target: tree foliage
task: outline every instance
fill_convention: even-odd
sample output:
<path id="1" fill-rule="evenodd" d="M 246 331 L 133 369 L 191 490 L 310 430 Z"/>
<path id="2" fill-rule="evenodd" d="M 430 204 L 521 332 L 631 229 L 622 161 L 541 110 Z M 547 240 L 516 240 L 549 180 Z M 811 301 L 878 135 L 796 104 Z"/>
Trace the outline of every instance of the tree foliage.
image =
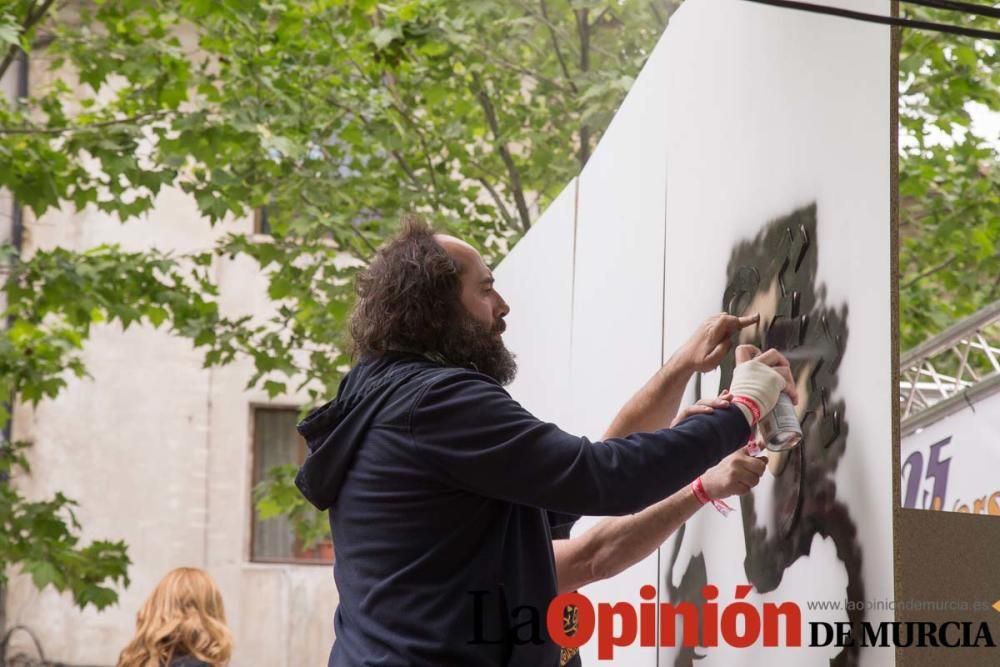
<path id="1" fill-rule="evenodd" d="M 37 216 L 56 206 L 94 207 L 126 220 L 150 211 L 165 184 L 183 188 L 211 223 L 266 205 L 272 240 L 263 243 L 247 235 L 228 235 L 216 249 L 220 255 L 248 254 L 269 274 L 271 298 L 285 305 L 265 330 L 240 330 L 260 372 L 255 380 L 281 385 L 275 374 L 314 382 L 324 392 L 337 381 L 336 369 L 347 361 L 337 344 L 351 295 L 350 279 L 404 211 L 421 211 L 497 258 L 580 168 L 645 59 L 673 6 L 672 2 L 573 0 L 352 2 L 330 0 L 300 3 L 110 0 L 73 12 L 53 9 L 19 37 L 19 45 L 32 51 L 58 74 L 19 104 L 0 107 L 0 182 Z M 19 0 L 7 16 L 29 16 L 39 1 Z M 347 254 L 358 262 L 332 261 Z M 296 357 L 295 349 L 316 353 Z"/>
<path id="2" fill-rule="evenodd" d="M 1000 298 L 1000 164 L 997 153 L 1000 136 L 983 136 L 972 126 L 971 108 L 1000 113 L 1000 55 L 997 44 L 939 33 L 904 30 L 900 58 L 900 163 L 901 237 L 900 266 L 901 341 L 904 351 L 962 318 Z M 925 19 L 955 22 L 955 13 L 907 8 L 906 14 Z M 962 24 L 993 30 L 997 25 L 986 18 L 963 17 Z"/>
<path id="3" fill-rule="evenodd" d="M 101 609 L 117 601 L 117 593 L 113 585 L 128 585 L 127 567 L 130 563 L 125 543 L 118 541 L 96 540 L 82 547 L 78 534 L 80 527 L 74 512 L 76 503 L 61 493 L 56 493 L 50 500 L 26 501 L 9 483 L 0 484 L 0 564 L 18 563 L 39 590 L 51 586 L 60 592 L 68 590 L 76 604 L 82 608 L 91 605 Z M 4 478 L 13 473 L 27 473 L 31 470 L 24 454 L 26 443 L 9 443 L 0 449 L 0 477 Z M 0 584 L 6 583 L 6 568 L 0 568 Z"/>
<path id="4" fill-rule="evenodd" d="M 11 70 L 20 49 L 48 71 L 24 99 L 0 103 L 0 183 L 36 218 L 55 208 L 96 209 L 127 222 L 151 211 L 164 187 L 182 188 L 211 225 L 267 207 L 270 237 L 227 234 L 212 252 L 183 258 L 156 250 L 129 254 L 118 249 L 6 251 L 9 328 L 0 335 L 0 393 L 28 402 L 55 397 L 70 376 L 87 374 L 80 352 L 94 323 L 163 325 L 205 351 L 205 365 L 224 364 L 246 354 L 256 366 L 250 382 L 275 395 L 306 386 L 314 397 L 332 392 L 347 360 L 341 338 L 352 296 L 351 278 L 404 211 L 419 211 L 476 244 L 492 259 L 499 258 L 586 160 L 677 2 L 666 0 L 468 0 L 253 2 L 194 0 L 108 0 L 62 6 L 48 0 L 10 0 L 0 11 L 0 73 Z M 208 266 L 236 255 L 250 256 L 265 274 L 276 314 L 263 323 L 220 316 Z M 278 468 L 258 495 L 263 512 L 291 513 L 304 543 L 313 540 L 321 523 L 292 494 L 291 477 Z M 8 484 L 5 506 L 13 513 L 29 505 Z M 0 562 L 29 564 L 21 552 L 0 549 Z M 58 497 L 52 515 L 71 502 Z M 62 515 L 67 532 L 75 526 L 70 515 Z"/>
<path id="5" fill-rule="evenodd" d="M 302 549 L 308 549 L 330 536 L 330 530 L 326 515 L 317 511 L 300 493 L 294 483 L 294 479 L 298 471 L 298 466 L 293 464 L 276 465 L 267 471 L 266 478 L 257 485 L 254 490 L 257 511 L 260 519 L 265 520 L 280 517 L 286 517 L 294 531 L 297 543 Z"/>

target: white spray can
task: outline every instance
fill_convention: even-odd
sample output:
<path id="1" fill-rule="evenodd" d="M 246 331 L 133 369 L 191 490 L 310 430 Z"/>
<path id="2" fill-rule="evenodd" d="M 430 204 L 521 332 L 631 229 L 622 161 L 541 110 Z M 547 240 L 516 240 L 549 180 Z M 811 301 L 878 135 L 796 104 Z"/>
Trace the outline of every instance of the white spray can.
<path id="1" fill-rule="evenodd" d="M 773 451 L 784 451 L 792 449 L 800 443 L 803 436 L 801 426 L 796 415 L 795 408 L 790 398 L 785 392 L 781 392 L 775 407 L 769 414 L 761 418 L 758 427 L 760 435 L 764 442 L 767 449 Z"/>

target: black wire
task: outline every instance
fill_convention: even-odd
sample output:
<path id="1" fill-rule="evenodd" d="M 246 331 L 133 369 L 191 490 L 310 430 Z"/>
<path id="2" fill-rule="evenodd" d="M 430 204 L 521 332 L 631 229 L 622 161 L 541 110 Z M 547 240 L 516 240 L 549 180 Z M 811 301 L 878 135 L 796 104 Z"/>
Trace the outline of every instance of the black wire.
<path id="1" fill-rule="evenodd" d="M 870 14 L 832 7 L 790 0 L 745 0 L 745 1 L 785 8 L 835 16 L 868 22 L 899 27 L 911 28 L 948 33 L 995 41 L 1000 41 L 1000 32 L 996 32 L 916 20 Z"/>
<path id="2" fill-rule="evenodd" d="M 900 2 L 946 10 L 950 10 L 983 16 L 996 18 L 1000 18 L 1000 8 L 954 1 L 956 0 L 899 0 Z"/>

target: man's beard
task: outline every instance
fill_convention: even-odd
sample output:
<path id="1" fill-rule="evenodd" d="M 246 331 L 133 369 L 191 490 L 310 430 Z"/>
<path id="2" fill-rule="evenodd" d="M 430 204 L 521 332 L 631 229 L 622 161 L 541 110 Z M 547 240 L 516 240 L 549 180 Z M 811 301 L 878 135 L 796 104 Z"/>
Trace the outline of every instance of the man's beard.
<path id="1" fill-rule="evenodd" d="M 472 368 L 494 379 L 505 386 L 512 382 L 517 372 L 517 365 L 513 354 L 508 350 L 503 342 L 501 334 L 505 327 L 502 320 L 498 320 L 496 325 L 489 327 L 466 313 L 463 313 L 456 324 L 441 342 L 441 354 L 449 362 L 456 365 Z"/>

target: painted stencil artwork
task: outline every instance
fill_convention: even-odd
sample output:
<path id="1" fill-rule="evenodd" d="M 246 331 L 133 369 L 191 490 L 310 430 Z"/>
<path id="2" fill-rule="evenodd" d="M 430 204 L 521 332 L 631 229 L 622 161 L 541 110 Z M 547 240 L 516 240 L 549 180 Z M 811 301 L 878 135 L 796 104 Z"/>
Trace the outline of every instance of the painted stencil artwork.
<path id="1" fill-rule="evenodd" d="M 578 179 L 574 234 L 528 233 L 513 258 L 519 273 L 532 254 L 529 244 L 573 243 L 557 264 L 529 275 L 561 274 L 552 286 L 520 281 L 513 309 L 526 308 L 539 316 L 528 325 L 547 332 L 536 337 L 522 331 L 512 347 L 523 349 L 522 378 L 510 390 L 528 403 L 557 403 L 562 428 L 595 439 L 623 405 L 705 318 L 720 311 L 762 314 L 761 326 L 743 333 L 745 342 L 782 349 L 792 358 L 801 399 L 797 409 L 805 437 L 799 448 L 769 458 L 769 469 L 751 495 L 730 501 L 737 510 L 726 517 L 705 506 L 651 556 L 617 577 L 583 589 L 593 603 L 640 602 L 640 587 L 654 584 L 660 602 L 699 601 L 706 585 L 715 587 L 719 610 L 741 598 L 760 610 L 767 603 L 797 602 L 807 622 L 882 622 L 894 618 L 886 604 L 893 598 L 891 406 L 890 251 L 890 36 L 887 28 L 735 1 L 687 0 L 676 13 L 592 159 Z M 821 647 L 715 646 L 702 626 L 693 646 L 622 647 L 607 664 L 633 667 L 854 665 L 883 667 L 894 663 L 893 649 Z M 729 384 L 734 362 L 731 356 L 715 371 L 696 377 L 687 388 L 686 403 L 714 394 Z M 889 0 L 828 0 L 841 7 L 888 14 Z M 544 347 L 569 377 L 546 371 Z M 585 665 L 597 663 L 592 643 L 581 650 Z M 577 536 L 600 519 L 584 518 L 573 532 Z M 563 198 L 553 219 L 569 217 Z M 517 281 L 501 264 L 498 276 Z M 573 307 L 545 305 L 568 298 Z"/>
<path id="2" fill-rule="evenodd" d="M 775 348 L 789 356 L 800 393 L 798 413 L 803 432 L 802 444 L 788 452 L 770 454 L 771 471 L 775 478 L 770 516 L 764 523 L 774 529 L 761 528 L 753 494 L 741 499 L 748 550 L 746 568 L 748 579 L 759 592 L 774 590 L 780 582 L 782 572 L 798 558 L 808 554 L 808 546 L 814 534 L 833 540 L 849 577 L 844 599 L 864 601 L 860 570 L 861 550 L 856 538 L 857 529 L 848 509 L 838 500 L 834 474 L 845 449 L 849 432 L 845 400 L 837 392 L 837 372 L 849 337 L 847 304 L 826 305 L 824 286 L 816 284 L 816 209 L 812 206 L 773 223 L 758 238 L 735 249 L 729 267 L 727 288 L 722 308 L 734 314 L 760 312 L 763 321 L 762 332 L 748 340 L 762 349 Z M 721 383 L 728 387 L 733 367 L 732 356 L 723 363 Z"/>
<path id="3" fill-rule="evenodd" d="M 737 586 L 753 586 L 746 600 L 758 608 L 768 602 L 796 601 L 806 621 L 827 623 L 892 620 L 887 604 L 893 597 L 892 531 L 891 368 L 889 245 L 889 31 L 874 26 L 741 3 L 686 2 L 673 19 L 665 41 L 669 62 L 686 66 L 667 68 L 665 86 L 675 92 L 665 114 L 669 120 L 664 323 L 664 355 L 671 354 L 700 320 L 714 312 L 761 313 L 761 326 L 743 334 L 746 342 L 779 348 L 791 356 L 801 398 L 797 411 L 805 435 L 801 446 L 785 454 L 769 453 L 769 469 L 751 495 L 730 502 L 737 510 L 727 517 L 703 509 L 660 549 L 660 601 L 698 600 L 706 583 L 717 587 L 719 609 L 735 601 Z M 742 665 L 890 665 L 894 659 L 891 649 L 819 647 L 787 648 L 710 646 L 660 648 L 659 665 L 737 666 Z M 687 400 L 712 394 L 729 385 L 733 359 L 694 382 Z M 846 8 L 888 11 L 888 2 L 837 2 Z"/>
<path id="4" fill-rule="evenodd" d="M 768 224 L 755 238 L 736 243 L 730 255 L 720 309 L 735 315 L 761 314 L 761 326 L 746 330 L 739 341 L 764 349 L 777 348 L 789 357 L 800 394 L 797 412 L 804 433 L 801 445 L 787 452 L 768 452 L 770 474 L 756 492 L 738 499 L 746 555 L 741 564 L 747 581 L 759 595 L 778 590 L 786 572 L 801 558 L 809 556 L 815 539 L 831 543 L 838 562 L 833 567 L 844 576 L 844 585 L 832 599 L 852 602 L 846 619 L 857 624 L 864 620 L 865 587 L 861 567 L 863 550 L 858 538 L 857 520 L 838 495 L 836 475 L 838 463 L 844 456 L 850 433 L 846 400 L 838 390 L 838 370 L 849 339 L 849 310 L 847 304 L 827 304 L 825 284 L 817 283 L 816 208 L 814 204 Z M 692 557 L 682 569 L 678 561 L 684 538 L 677 538 L 664 562 L 664 598 L 676 605 L 686 601 L 703 604 L 702 588 L 710 582 L 704 557 Z M 722 364 L 717 385 L 709 388 L 700 376 L 696 382 L 695 399 L 713 395 L 729 385 L 735 361 L 732 352 Z M 832 658 L 832 664 L 856 665 L 858 648 L 844 648 Z M 691 665 L 700 652 L 691 646 L 678 652 L 670 664 Z"/>

